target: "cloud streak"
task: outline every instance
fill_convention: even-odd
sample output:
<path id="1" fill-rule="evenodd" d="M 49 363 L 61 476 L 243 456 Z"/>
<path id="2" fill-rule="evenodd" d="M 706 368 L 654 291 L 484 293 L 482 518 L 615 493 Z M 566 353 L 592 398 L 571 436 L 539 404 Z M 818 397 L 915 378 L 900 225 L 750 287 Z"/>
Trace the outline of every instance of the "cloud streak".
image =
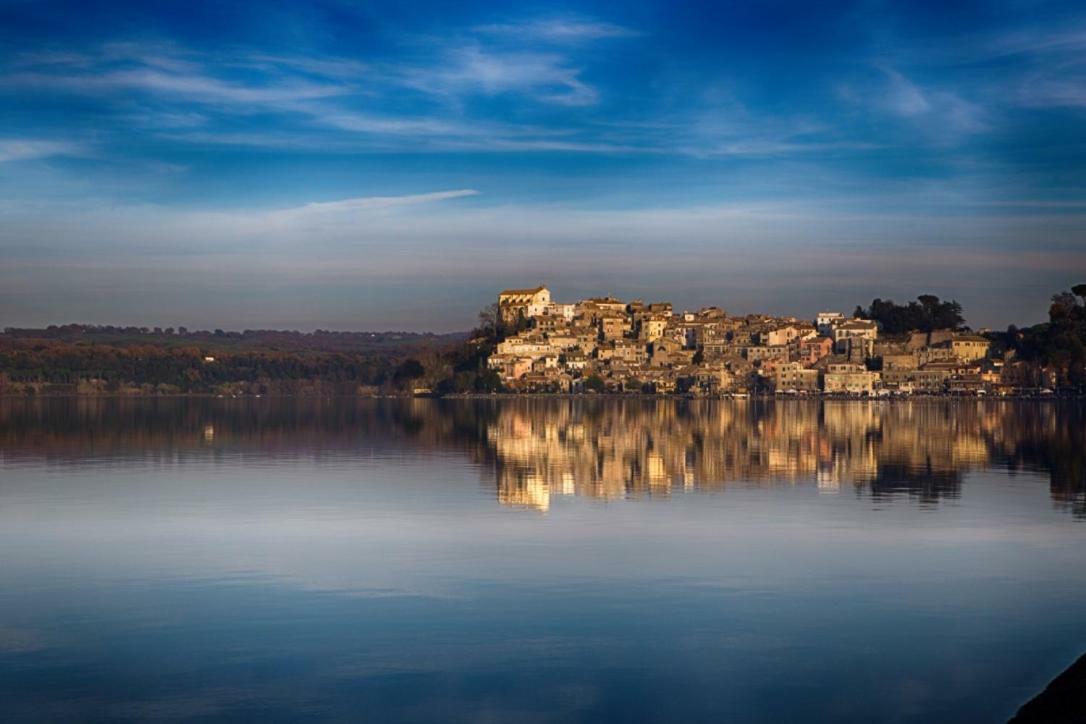
<path id="1" fill-rule="evenodd" d="M 273 211 L 267 216 L 278 221 L 291 221 L 326 218 L 330 216 L 352 216 L 363 212 L 378 211 L 479 195 L 478 190 L 468 189 L 461 189 L 410 195 L 358 197 L 327 202 L 311 202 L 298 207 Z"/>
<path id="2" fill-rule="evenodd" d="M 0 138 L 0 163 L 32 160 L 60 156 L 82 156 L 87 154 L 88 150 L 85 145 L 68 141 L 46 140 L 23 138 Z"/>
<path id="3" fill-rule="evenodd" d="M 642 35 L 638 31 L 615 24 L 604 22 L 567 17 L 539 19 L 521 22 L 493 23 L 476 26 L 476 32 L 486 35 L 500 36 L 520 40 L 539 40 L 558 43 L 577 43 L 616 38 L 630 38 Z"/>

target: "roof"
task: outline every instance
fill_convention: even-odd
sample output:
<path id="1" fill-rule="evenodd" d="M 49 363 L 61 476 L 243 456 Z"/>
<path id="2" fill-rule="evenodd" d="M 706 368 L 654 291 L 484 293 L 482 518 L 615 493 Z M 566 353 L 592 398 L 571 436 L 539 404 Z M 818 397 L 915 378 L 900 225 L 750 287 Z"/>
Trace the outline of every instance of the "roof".
<path id="1" fill-rule="evenodd" d="M 499 293 L 500 296 L 509 295 L 532 295 L 537 293 L 546 289 L 546 287 L 542 285 L 534 288 L 522 289 L 510 289 L 504 290 Z"/>
<path id="2" fill-rule="evenodd" d="M 875 321 L 862 319 L 853 318 L 840 325 L 841 328 L 868 328 L 877 327 L 877 323 Z"/>

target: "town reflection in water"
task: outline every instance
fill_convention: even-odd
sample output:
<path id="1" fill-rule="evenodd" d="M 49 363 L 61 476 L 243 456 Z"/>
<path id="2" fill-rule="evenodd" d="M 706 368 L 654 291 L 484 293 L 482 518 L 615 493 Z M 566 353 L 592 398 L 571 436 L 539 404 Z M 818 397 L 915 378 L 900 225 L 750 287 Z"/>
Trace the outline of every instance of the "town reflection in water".
<path id="1" fill-rule="evenodd" d="M 728 486 L 812 485 L 825 492 L 868 491 L 874 496 L 907 493 L 928 504 L 959 495 L 964 473 L 992 466 L 1042 471 L 1051 475 L 1052 500 L 1083 514 L 1083 428 L 1080 408 L 1051 405 L 983 404 L 938 401 L 879 403 L 841 401 L 768 403 L 737 401 L 673 403 L 646 402 L 518 404 L 504 406 L 487 428 L 487 446 L 494 451 L 499 501 L 546 510 L 554 495 L 577 495 L 608 499 L 672 495 L 677 490 L 721 491 Z"/>
<path id="2" fill-rule="evenodd" d="M 77 462 L 93 458 L 152 459 L 159 462 L 211 455 L 310 456 L 337 461 L 375 447 L 464 453 L 478 466 L 485 484 L 494 486 L 499 503 L 546 511 L 557 496 L 581 496 L 610 500 L 666 497 L 687 491 L 719 491 L 731 486 L 809 485 L 828 493 L 849 491 L 874 497 L 908 495 L 927 505 L 960 495 L 964 474 L 993 467 L 1047 474 L 1053 503 L 1086 518 L 1086 413 L 1079 402 L 928 400 L 880 402 L 848 401 L 698 400 L 627 398 L 523 398 L 460 400 L 345 400 L 87 399 L 6 400 L 0 403 L 0 462 L 16 462 L 24 458 Z"/>

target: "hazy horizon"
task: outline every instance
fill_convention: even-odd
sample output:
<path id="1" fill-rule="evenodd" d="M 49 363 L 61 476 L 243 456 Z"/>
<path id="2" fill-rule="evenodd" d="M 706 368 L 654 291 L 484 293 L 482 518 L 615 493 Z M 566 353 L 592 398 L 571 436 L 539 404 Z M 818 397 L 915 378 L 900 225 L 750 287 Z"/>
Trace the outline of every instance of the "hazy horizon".
<path id="1" fill-rule="evenodd" d="M 126 318 L 97 320 L 78 319 L 52 320 L 28 324 L 4 323 L 0 319 L 0 329 L 30 329 L 79 325 L 173 329 L 184 328 L 190 333 L 202 332 L 284 331 L 306 333 L 322 332 L 369 333 L 399 333 L 444 335 L 468 332 L 477 325 L 479 313 L 496 300 L 499 289 L 495 288 L 493 299 L 481 303 L 475 313 L 466 315 L 462 325 L 439 329 L 425 326 L 424 320 L 407 320 L 399 326 L 378 322 L 366 327 L 326 325 L 315 323 L 311 326 L 269 325 L 244 325 L 230 326 L 214 320 L 203 323 L 193 323 L 184 321 L 164 323 L 155 319 L 132 321 Z M 730 316 L 744 316 L 748 314 L 769 313 L 766 309 L 734 310 L 717 301 L 710 301 L 689 305 L 675 304 L 676 311 L 694 311 L 709 306 L 722 307 Z M 783 316 L 793 316 L 799 319 L 813 320 L 820 311 L 837 311 L 851 317 L 856 304 L 843 307 L 823 307 L 807 312 L 791 312 L 785 307 L 771 313 Z M 605 296 L 613 293 L 606 291 L 590 291 L 576 297 L 553 296 L 558 301 L 578 301 L 593 296 Z M 671 298 L 664 296 L 646 297 L 636 296 L 619 297 L 624 301 L 675 302 Z M 966 309 L 966 326 L 975 329 L 985 328 L 1000 331 L 1008 325 L 982 325 L 971 323 Z M 916 294 L 909 298 L 903 297 L 894 300 L 902 303 L 915 300 Z M 501 289 L 535 286 L 526 282 L 521 285 L 510 285 Z M 858 303 L 865 308 L 870 300 Z M 554 285 L 546 284 L 554 293 Z"/>
<path id="2" fill-rule="evenodd" d="M 558 300 L 600 295 L 673 301 L 679 309 L 719 304 L 731 313 L 763 312 L 808 317 L 825 308 L 848 312 L 878 296 L 904 302 L 926 292 L 961 302 L 970 326 L 997 328 L 1045 321 L 1051 295 L 1086 280 L 1086 8 L 1072 2 L 961 3 L 952 7 L 854 2 L 670 6 L 663 3 L 414 3 L 407 6 L 325 1 L 301 4 L 8 3 L 0 14 L 0 327 L 79 323 L 236 329 L 464 331 L 501 288 L 548 283 Z"/>

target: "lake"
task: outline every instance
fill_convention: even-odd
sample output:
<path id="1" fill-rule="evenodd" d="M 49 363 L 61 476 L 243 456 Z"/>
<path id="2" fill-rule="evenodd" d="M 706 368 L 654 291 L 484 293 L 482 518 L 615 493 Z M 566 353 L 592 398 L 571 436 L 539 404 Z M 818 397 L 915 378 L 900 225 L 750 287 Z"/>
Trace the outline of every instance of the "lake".
<path id="1" fill-rule="evenodd" d="M 97 399 L 0 400 L 0 711 L 5 721 L 324 720 L 391 722 L 864 722 L 1003 722 L 1086 649 L 1086 409 L 1081 402 L 928 400 L 894 402 L 622 399 L 369 400 Z"/>

